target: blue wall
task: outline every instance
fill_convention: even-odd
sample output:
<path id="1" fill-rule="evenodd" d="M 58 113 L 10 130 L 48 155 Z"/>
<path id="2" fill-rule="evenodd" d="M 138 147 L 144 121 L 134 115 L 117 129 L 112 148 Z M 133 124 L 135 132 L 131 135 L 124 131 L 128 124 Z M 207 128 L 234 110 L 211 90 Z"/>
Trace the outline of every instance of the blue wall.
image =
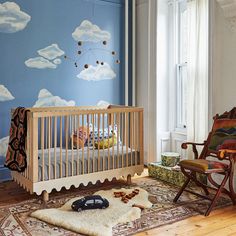
<path id="1" fill-rule="evenodd" d="M 36 0 L 32 1 L 18 0 L 12 1 L 19 6 L 21 11 L 28 15 L 28 18 L 24 15 L 26 23 L 24 28 L 13 32 L 7 32 L 8 28 L 0 23 L 0 85 L 4 85 L 15 99 L 1 101 L 1 94 L 0 97 L 0 139 L 6 137 L 9 131 L 10 117 L 10 108 L 20 106 L 30 107 L 34 105 L 38 99 L 38 94 L 41 89 L 47 89 L 51 94 L 67 101 L 73 100 L 77 106 L 84 105 L 95 105 L 98 101 L 103 100 L 113 104 L 124 104 L 124 0 L 59 0 Z M 96 25 L 103 31 L 110 33 L 110 39 L 105 47 L 100 41 L 95 43 L 89 42 L 84 42 L 80 48 L 72 36 L 73 32 L 85 19 Z M 39 69 L 26 66 L 25 62 L 31 58 L 40 57 L 37 51 L 53 44 L 57 44 L 65 54 L 58 57 L 62 63 L 57 65 L 55 69 L 49 68 Z M 96 66 L 96 60 L 103 61 L 109 64 L 116 76 L 115 78 L 96 81 L 89 81 L 77 78 L 77 76 L 84 68 L 84 64 Z M 79 57 L 77 51 L 81 49 L 83 53 L 88 49 L 88 53 L 77 62 L 78 67 L 75 67 L 74 63 Z M 16 19 L 23 21 L 21 16 L 16 15 Z M 113 57 L 110 52 L 114 50 L 117 53 Z M 115 63 L 116 59 L 121 60 L 120 64 Z M 0 18 L 10 14 L 6 12 L 4 16 L 0 14 Z M 0 0 L 2 6 L 6 1 Z M 66 54 L 67 59 L 63 59 Z"/>

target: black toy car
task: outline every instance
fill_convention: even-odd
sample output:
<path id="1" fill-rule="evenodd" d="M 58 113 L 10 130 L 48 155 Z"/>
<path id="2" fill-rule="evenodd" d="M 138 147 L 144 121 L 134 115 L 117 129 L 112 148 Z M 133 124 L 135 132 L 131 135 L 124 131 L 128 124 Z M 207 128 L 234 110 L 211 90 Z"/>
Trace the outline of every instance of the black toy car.
<path id="1" fill-rule="evenodd" d="M 74 211 L 78 211 L 78 212 L 82 210 L 95 209 L 104 209 L 108 207 L 109 205 L 109 203 L 107 199 L 103 198 L 99 195 L 90 195 L 92 196 L 87 196 L 73 202 L 71 206 L 71 207 Z"/>

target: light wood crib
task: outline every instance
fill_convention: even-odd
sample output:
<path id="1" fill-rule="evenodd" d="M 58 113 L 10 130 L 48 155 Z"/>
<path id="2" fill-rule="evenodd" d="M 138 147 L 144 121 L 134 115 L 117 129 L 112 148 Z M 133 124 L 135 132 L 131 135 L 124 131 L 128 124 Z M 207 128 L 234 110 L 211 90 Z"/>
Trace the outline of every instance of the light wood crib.
<path id="1" fill-rule="evenodd" d="M 30 108 L 27 117 L 27 137 L 26 141 L 27 161 L 27 169 L 22 173 L 11 171 L 14 180 L 32 194 L 35 193 L 38 195 L 43 194 L 44 201 L 48 201 L 50 192 L 54 189 L 60 191 L 62 187 L 69 189 L 73 184 L 76 188 L 81 184 L 86 185 L 91 181 L 94 185 L 98 180 L 102 182 L 107 179 L 111 181 L 114 178 L 125 177 L 129 183 L 136 172 L 139 176 L 144 169 L 143 160 L 143 108 L 130 107 L 126 106 L 111 106 L 106 109 L 100 109 L 97 107 L 59 107 L 37 108 Z M 79 135 L 78 131 L 81 127 L 89 132 L 87 139 L 87 145 L 83 144 L 80 146 L 78 141 Z M 104 145 L 105 132 L 109 135 L 111 130 L 114 134 L 109 140 L 111 144 L 107 149 Z M 98 136 L 101 138 L 96 139 L 96 132 Z"/>

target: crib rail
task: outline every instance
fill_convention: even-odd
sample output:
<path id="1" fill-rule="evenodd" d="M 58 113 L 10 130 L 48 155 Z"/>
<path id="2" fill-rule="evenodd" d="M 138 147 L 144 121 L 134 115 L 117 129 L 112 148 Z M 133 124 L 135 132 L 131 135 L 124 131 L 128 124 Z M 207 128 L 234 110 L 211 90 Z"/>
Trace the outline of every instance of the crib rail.
<path id="1" fill-rule="evenodd" d="M 67 177 L 80 175 L 138 165 L 143 165 L 143 109 L 141 108 L 118 106 L 110 106 L 109 109 L 99 109 L 96 107 L 68 107 L 30 108 L 27 124 L 27 158 L 28 166 L 23 175 L 32 182 L 37 182 Z"/>

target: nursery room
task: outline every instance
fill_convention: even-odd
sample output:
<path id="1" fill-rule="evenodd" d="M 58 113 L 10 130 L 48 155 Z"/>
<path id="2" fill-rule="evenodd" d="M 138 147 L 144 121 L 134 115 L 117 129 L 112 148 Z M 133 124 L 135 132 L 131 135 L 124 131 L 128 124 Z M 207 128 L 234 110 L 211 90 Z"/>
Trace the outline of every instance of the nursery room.
<path id="1" fill-rule="evenodd" d="M 0 0 L 0 173 L 0 236 L 39 236 L 43 235 L 62 236 L 88 235 L 101 236 L 189 235 L 194 236 L 236 235 L 236 78 L 236 4 L 235 0 L 38 0 L 31 1 L 18 0 Z"/>

